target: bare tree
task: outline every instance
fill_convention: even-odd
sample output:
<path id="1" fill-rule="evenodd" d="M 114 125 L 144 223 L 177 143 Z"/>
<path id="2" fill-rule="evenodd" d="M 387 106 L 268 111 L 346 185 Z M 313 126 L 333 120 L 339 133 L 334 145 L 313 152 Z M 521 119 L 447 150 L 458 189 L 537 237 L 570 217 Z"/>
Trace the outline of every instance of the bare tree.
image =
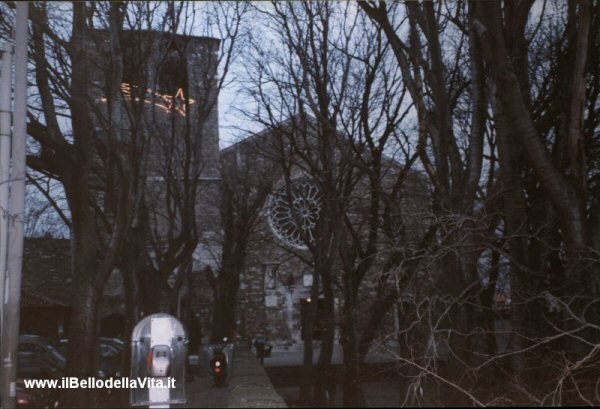
<path id="1" fill-rule="evenodd" d="M 583 359 L 594 347 L 596 337 L 584 312 L 594 308 L 593 295 L 597 285 L 590 275 L 597 260 L 588 226 L 593 225 L 592 197 L 587 190 L 594 173 L 585 164 L 597 156 L 588 148 L 598 130 L 582 106 L 596 106 L 597 94 L 583 91 L 595 72 L 585 61 L 594 57 L 589 44 L 597 39 L 597 26 L 591 16 L 593 4 L 584 2 L 567 5 L 527 2 L 480 5 L 476 3 L 406 3 L 404 13 L 400 5 L 381 2 L 368 2 L 359 4 L 373 21 L 383 29 L 394 51 L 417 110 L 419 120 L 420 158 L 435 188 L 434 205 L 434 225 L 445 239 L 432 241 L 438 249 L 449 282 L 442 281 L 432 295 L 438 296 L 449 289 L 451 307 L 439 309 L 435 327 L 430 320 L 427 325 L 443 334 L 445 325 L 452 333 L 446 354 L 450 371 L 445 373 L 416 359 L 421 353 L 401 357 L 403 362 L 453 389 L 468 400 L 483 404 L 466 386 L 472 382 L 481 385 L 481 381 L 462 376 L 461 372 L 474 366 L 479 370 L 491 363 L 511 359 L 512 373 L 503 373 L 504 379 L 518 390 L 515 394 L 530 394 L 529 386 L 541 377 L 551 384 L 562 381 L 544 353 L 556 357 L 567 345 L 572 359 Z M 473 305 L 490 311 L 493 288 L 484 289 L 473 269 L 487 247 L 493 253 L 488 282 L 498 281 L 497 266 L 503 258 L 510 266 L 511 316 L 510 354 L 495 356 L 494 347 L 483 353 L 494 358 L 482 361 L 471 352 L 477 345 L 478 318 L 473 313 Z M 460 149 L 461 99 L 471 104 L 468 145 L 463 155 Z M 572 306 L 562 310 L 562 320 L 557 318 L 558 307 L 546 297 L 561 297 Z M 470 73 L 450 68 L 463 59 L 470 65 Z M 470 41 L 466 52 L 454 47 L 464 36 Z M 488 171 L 488 182 L 481 181 L 481 162 Z M 585 333 L 583 338 L 570 338 L 570 330 Z M 487 333 L 497 335 L 492 325 L 483 326 Z M 579 310 L 580 320 L 566 319 Z M 466 336 L 466 349 L 456 342 Z M 589 401 L 584 392 L 575 400 Z M 422 304 L 415 298 L 415 308 L 423 308 Z M 471 89 L 466 96 L 460 89 Z M 580 387 L 587 383 L 582 375 Z M 487 148 L 482 142 L 487 133 Z"/>
<path id="2" fill-rule="evenodd" d="M 73 285 L 72 290 L 73 301 L 70 332 L 70 347 L 67 363 L 67 373 L 77 377 L 94 376 L 97 362 L 96 345 L 99 325 L 98 310 L 103 284 L 111 272 L 127 226 L 130 204 L 130 190 L 129 167 L 124 154 L 118 149 L 119 137 L 114 131 L 109 133 L 103 141 L 109 149 L 111 160 L 110 172 L 119 176 L 120 186 L 115 195 L 116 205 L 113 224 L 103 225 L 98 218 L 93 176 L 95 135 L 97 131 L 93 127 L 93 108 L 90 102 L 90 62 L 85 51 L 88 44 L 88 7 L 82 3 L 75 3 L 72 7 L 71 41 L 64 40 L 50 28 L 46 4 L 33 9 L 32 16 L 34 27 L 33 41 L 36 85 L 39 90 L 43 114 L 43 123 L 30 119 L 28 131 L 41 145 L 40 155 L 27 157 L 29 166 L 62 182 L 69 204 L 71 219 Z M 46 39 L 54 37 L 61 56 L 70 58 L 70 82 L 63 76 L 66 72 L 53 72 L 47 58 Z M 58 85 L 69 94 L 60 96 L 70 111 L 71 135 L 59 127 L 59 115 L 53 90 Z M 66 394 L 66 405 L 77 406 L 94 402 L 94 394 L 85 394 L 80 391 L 72 390 Z M 114 86 L 110 91 L 111 109 L 115 114 L 109 119 L 113 130 L 118 128 L 121 120 L 117 115 L 120 101 Z M 113 68 L 118 79 L 123 73 L 118 61 L 114 61 Z M 112 27 L 116 30 L 113 12 Z"/>
<path id="3" fill-rule="evenodd" d="M 481 46 L 472 25 L 470 15 L 464 4 L 457 4 L 445 13 L 433 3 L 407 3 L 404 11 L 396 4 L 388 6 L 385 2 L 367 3 L 359 3 L 366 13 L 384 32 L 393 49 L 405 83 L 415 105 L 418 124 L 419 157 L 434 187 L 433 201 L 434 227 L 442 238 L 428 243 L 444 247 L 455 245 L 455 250 L 442 255 L 441 268 L 443 273 L 436 277 L 438 291 L 446 293 L 449 304 L 441 300 L 438 304 L 440 317 L 453 331 L 444 336 L 447 341 L 433 340 L 433 342 L 448 342 L 450 349 L 459 357 L 449 363 L 450 378 L 459 378 L 464 370 L 463 364 L 469 361 L 474 339 L 467 335 L 477 319 L 474 308 L 478 303 L 480 280 L 476 268 L 477 257 L 486 247 L 476 245 L 478 227 L 472 223 L 480 183 L 483 158 L 487 103 L 485 95 L 485 76 Z M 401 37 L 399 27 L 407 27 L 409 32 L 407 41 Z M 443 35 L 452 39 L 453 46 L 442 47 Z M 461 62 L 465 63 L 468 69 L 461 68 Z M 457 126 L 460 120 L 466 125 Z"/>
<path id="4" fill-rule="evenodd" d="M 197 243 L 196 201 L 200 192 L 199 179 L 205 159 L 215 152 L 203 151 L 202 141 L 210 116 L 216 116 L 216 95 L 224 83 L 228 67 L 238 49 L 235 43 L 245 5 L 215 6 L 210 12 L 225 19 L 216 25 L 223 35 L 223 52 L 206 53 L 215 59 L 206 66 L 194 68 L 207 71 L 195 77 L 200 82 L 189 85 L 208 102 L 192 106 L 186 89 L 180 106 L 175 106 L 175 91 L 166 112 L 155 113 L 164 101 L 155 102 L 156 93 L 148 96 L 147 89 L 156 86 L 156 73 L 148 70 L 150 47 L 149 38 L 142 42 L 139 34 L 147 30 L 157 30 L 162 37 L 175 36 L 178 30 L 188 33 L 193 29 L 196 6 L 192 2 L 174 5 L 91 2 L 68 4 L 38 4 L 31 12 L 33 27 L 32 44 L 40 117 L 32 113 L 28 126 L 29 133 L 39 144 L 39 150 L 28 157 L 28 165 L 44 175 L 61 182 L 66 194 L 70 215 L 71 239 L 73 243 L 73 299 L 67 371 L 72 376 L 85 377 L 95 375 L 99 326 L 99 306 L 103 285 L 115 266 L 120 265 L 126 276 L 126 296 L 131 324 L 139 318 L 140 292 L 133 279 L 143 277 L 142 267 L 155 267 L 160 274 L 149 281 L 164 280 L 174 271 L 186 271 Z M 162 145 L 166 155 L 176 150 L 182 160 L 167 168 L 167 183 L 172 183 L 161 206 L 171 212 L 166 223 L 170 235 L 155 246 L 153 257 L 149 257 L 147 247 L 153 231 L 141 229 L 139 224 L 149 220 L 150 209 L 162 211 L 148 204 L 149 173 L 156 170 L 157 161 L 150 163 L 149 155 L 154 154 L 156 158 L 161 139 L 166 142 L 170 133 L 179 137 L 169 145 Z M 71 389 L 65 392 L 67 406 L 94 406 L 95 395 Z M 161 133 L 159 129 L 147 127 L 157 115 L 171 115 L 172 132 Z M 207 75 L 222 63 L 222 78 Z M 138 77 L 132 82 L 131 64 L 139 68 Z M 183 274 L 176 275 L 175 293 L 182 280 Z M 152 98 L 152 110 L 146 107 L 148 98 Z"/>
<path id="5" fill-rule="evenodd" d="M 320 212 L 314 235 L 304 234 L 302 240 L 308 251 L 314 269 L 313 296 L 322 288 L 325 303 L 324 320 L 325 326 L 315 388 L 315 403 L 326 404 L 324 386 L 333 349 L 334 319 L 333 298 L 337 289 L 342 293 L 341 334 L 345 365 L 344 403 L 355 405 L 363 404 L 360 366 L 382 321 L 397 295 L 388 295 L 385 289 L 394 285 L 383 276 L 380 281 L 379 297 L 372 306 L 362 298 L 366 276 L 377 268 L 384 209 L 398 208 L 398 193 L 414 157 L 399 129 L 410 108 L 404 101 L 405 93 L 399 70 L 390 64 L 392 55 L 379 29 L 372 27 L 363 15 L 356 15 L 356 4 L 305 3 L 301 4 L 270 4 L 259 11 L 266 16 L 276 39 L 270 49 L 259 47 L 251 75 L 254 86 L 251 91 L 259 104 L 259 110 L 252 118 L 264 124 L 273 136 L 275 150 L 283 171 L 282 179 L 291 203 L 295 180 L 303 175 L 310 178 L 319 189 Z M 312 361 L 311 337 L 309 324 L 304 343 L 304 362 L 309 371 Z M 402 166 L 387 156 L 398 153 L 405 162 Z M 367 325 L 362 324 L 365 319 L 361 311 L 373 311 Z M 397 193 L 383 198 L 386 189 Z"/>
<path id="6" fill-rule="evenodd" d="M 221 191 L 220 197 L 221 220 L 223 228 L 222 249 L 220 264 L 216 277 L 210 270 L 209 278 L 214 294 L 212 342 L 218 342 L 225 337 L 232 338 L 237 328 L 237 309 L 239 304 L 238 293 L 240 285 L 240 276 L 246 267 L 248 250 L 250 243 L 251 235 L 255 232 L 268 196 L 272 190 L 275 178 L 278 173 L 274 162 L 266 160 L 250 145 L 246 152 L 240 152 L 235 148 L 221 152 Z"/>

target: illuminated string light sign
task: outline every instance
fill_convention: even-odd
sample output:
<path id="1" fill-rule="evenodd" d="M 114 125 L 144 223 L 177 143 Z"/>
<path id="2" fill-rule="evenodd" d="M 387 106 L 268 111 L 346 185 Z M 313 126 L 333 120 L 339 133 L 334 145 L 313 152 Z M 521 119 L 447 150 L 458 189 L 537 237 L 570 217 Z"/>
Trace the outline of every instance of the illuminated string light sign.
<path id="1" fill-rule="evenodd" d="M 308 249 L 304 240 L 315 241 L 316 228 L 317 222 L 320 216 L 321 205 L 319 188 L 312 180 L 304 178 L 293 180 L 289 189 L 284 186 L 279 187 L 271 196 L 268 207 L 268 221 L 275 235 L 285 243 L 292 247 L 299 249 Z"/>
<path id="2" fill-rule="evenodd" d="M 186 116 L 186 100 L 189 105 L 195 104 L 196 100 L 190 98 L 186 98 L 184 93 L 183 88 L 178 88 L 174 95 L 164 94 L 154 91 L 149 88 L 145 91 L 144 103 L 151 105 L 167 113 L 177 112 L 183 116 Z M 121 90 L 125 100 L 131 100 L 140 101 L 140 96 L 132 96 L 132 90 L 137 91 L 138 86 L 132 85 L 128 83 L 121 83 Z M 107 97 L 102 97 L 101 99 L 102 103 L 107 101 Z M 136 91 L 135 95 L 140 95 Z"/>

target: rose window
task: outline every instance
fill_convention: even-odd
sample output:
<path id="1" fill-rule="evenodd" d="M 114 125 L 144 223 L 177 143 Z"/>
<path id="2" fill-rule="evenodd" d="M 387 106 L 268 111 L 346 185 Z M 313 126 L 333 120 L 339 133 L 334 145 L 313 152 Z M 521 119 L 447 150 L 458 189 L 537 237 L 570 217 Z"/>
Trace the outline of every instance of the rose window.
<path id="1" fill-rule="evenodd" d="M 318 187 L 311 181 L 307 179 L 299 179 L 292 182 L 288 190 L 287 186 L 283 186 L 277 189 L 271 196 L 268 211 L 268 216 L 271 227 L 276 236 L 290 246 L 300 249 L 306 249 L 306 242 L 313 242 L 315 238 L 316 225 L 320 212 L 320 200 Z"/>

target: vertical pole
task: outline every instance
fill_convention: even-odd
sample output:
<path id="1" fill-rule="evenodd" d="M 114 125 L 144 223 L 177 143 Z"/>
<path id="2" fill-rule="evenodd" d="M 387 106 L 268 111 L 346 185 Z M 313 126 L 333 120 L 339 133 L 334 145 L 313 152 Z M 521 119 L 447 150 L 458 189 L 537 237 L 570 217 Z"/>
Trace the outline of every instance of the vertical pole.
<path id="1" fill-rule="evenodd" d="M 12 80 L 13 48 L 12 44 L 4 42 L 0 44 L 0 50 L 2 53 L 2 63 L 0 83 L 0 334 L 2 334 L 5 284 L 8 221 L 8 201 L 9 191 L 8 186 L 10 166 L 11 133 L 12 109 L 11 105 L 12 97 Z"/>
<path id="2" fill-rule="evenodd" d="M 12 169 L 10 179 L 10 189 L 9 208 L 10 212 L 6 283 L 7 289 L 4 308 L 4 321 L 2 341 L 3 350 L 2 355 L 2 407 L 8 409 L 15 409 L 16 399 L 16 376 L 19 334 L 21 277 L 22 269 L 24 221 L 25 165 L 27 89 L 28 11 L 28 2 L 16 2 L 15 48 L 15 93 L 14 130 L 12 142 Z"/>
<path id="3" fill-rule="evenodd" d="M 172 317 L 161 317 L 151 319 L 150 332 L 150 351 L 151 355 L 153 352 L 152 348 L 156 345 L 170 345 L 174 336 L 172 330 Z M 166 388 L 156 388 L 151 385 L 148 391 L 149 409 L 155 409 L 170 408 L 170 404 L 163 402 L 169 402 L 170 398 L 170 389 Z M 148 374 L 156 380 L 162 380 L 167 383 L 168 378 L 164 377 L 155 377 L 154 373 Z"/>

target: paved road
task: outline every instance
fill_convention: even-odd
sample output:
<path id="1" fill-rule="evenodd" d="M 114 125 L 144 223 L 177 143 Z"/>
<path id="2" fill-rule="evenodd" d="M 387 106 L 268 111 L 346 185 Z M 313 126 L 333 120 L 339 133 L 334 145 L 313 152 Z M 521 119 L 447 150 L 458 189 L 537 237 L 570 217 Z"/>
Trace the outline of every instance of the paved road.
<path id="1" fill-rule="evenodd" d="M 183 405 L 172 405 L 171 408 L 222 408 L 227 407 L 228 392 L 228 388 L 216 388 L 212 386 L 212 380 L 206 376 L 199 377 L 195 376 L 193 380 L 186 383 L 186 388 L 187 404 Z M 130 407 L 129 402 L 129 390 L 120 390 L 117 394 L 107 398 L 103 403 L 102 407 L 107 408 L 121 408 Z"/>
<path id="2" fill-rule="evenodd" d="M 173 405 L 172 408 L 223 408 L 227 406 L 228 391 L 228 387 L 221 387 L 219 388 L 213 387 L 212 381 L 209 377 L 205 376 L 200 377 L 196 376 L 193 381 L 186 383 L 186 394 L 188 399 L 188 403 L 184 405 Z"/>

